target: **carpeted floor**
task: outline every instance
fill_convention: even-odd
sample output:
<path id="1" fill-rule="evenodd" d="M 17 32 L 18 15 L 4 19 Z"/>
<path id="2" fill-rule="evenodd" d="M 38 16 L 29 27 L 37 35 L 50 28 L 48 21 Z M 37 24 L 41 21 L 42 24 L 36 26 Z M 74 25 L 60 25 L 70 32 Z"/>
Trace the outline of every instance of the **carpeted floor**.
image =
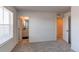
<path id="1" fill-rule="evenodd" d="M 11 51 L 14 52 L 74 52 L 74 51 L 70 49 L 70 45 L 69 45 L 64 41 L 50 41 L 46 42 L 39 42 L 35 43 L 25 44 L 23 45 L 19 44 Z"/>

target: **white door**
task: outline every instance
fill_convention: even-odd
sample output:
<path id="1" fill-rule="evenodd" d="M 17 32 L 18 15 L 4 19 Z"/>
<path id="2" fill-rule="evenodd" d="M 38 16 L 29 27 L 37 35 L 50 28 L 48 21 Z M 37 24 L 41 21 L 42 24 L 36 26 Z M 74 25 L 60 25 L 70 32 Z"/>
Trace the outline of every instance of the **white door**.
<path id="1" fill-rule="evenodd" d="M 63 27 L 64 25 L 63 30 L 63 36 L 65 41 L 68 42 L 68 16 L 64 16 L 63 21 Z"/>
<path id="2" fill-rule="evenodd" d="M 64 14 L 63 23 L 63 37 L 66 42 L 67 42 L 68 44 L 71 39 L 71 27 L 70 29 L 71 25 L 71 18 L 70 20 L 71 13 L 69 12 Z"/>

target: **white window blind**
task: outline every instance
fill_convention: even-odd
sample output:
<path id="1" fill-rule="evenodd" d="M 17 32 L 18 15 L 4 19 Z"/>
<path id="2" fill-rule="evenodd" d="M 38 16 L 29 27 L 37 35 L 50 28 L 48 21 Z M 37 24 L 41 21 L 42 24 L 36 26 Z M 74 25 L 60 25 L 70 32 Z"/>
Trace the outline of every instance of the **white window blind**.
<path id="1" fill-rule="evenodd" d="M 13 37 L 13 13 L 11 11 L 4 7 L 0 7 L 0 44 L 1 44 L 10 39 Z"/>

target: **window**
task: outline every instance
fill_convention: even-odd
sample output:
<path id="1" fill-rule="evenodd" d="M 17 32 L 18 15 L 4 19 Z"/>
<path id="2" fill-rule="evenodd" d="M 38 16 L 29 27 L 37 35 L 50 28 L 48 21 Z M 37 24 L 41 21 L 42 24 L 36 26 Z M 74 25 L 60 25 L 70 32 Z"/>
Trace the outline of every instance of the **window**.
<path id="1" fill-rule="evenodd" d="M 0 7 L 0 44 L 1 44 L 7 41 L 13 37 L 13 13 L 11 11 L 4 7 Z"/>

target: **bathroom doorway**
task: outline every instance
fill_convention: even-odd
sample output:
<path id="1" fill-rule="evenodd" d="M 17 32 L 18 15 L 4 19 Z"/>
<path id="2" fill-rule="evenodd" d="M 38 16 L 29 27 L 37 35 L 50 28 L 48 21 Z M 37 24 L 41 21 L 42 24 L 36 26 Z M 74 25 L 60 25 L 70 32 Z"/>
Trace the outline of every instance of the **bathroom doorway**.
<path id="1" fill-rule="evenodd" d="M 24 24 L 23 31 L 22 36 L 23 34 L 22 39 L 29 39 L 29 20 L 24 20 Z"/>
<path id="2" fill-rule="evenodd" d="M 19 36 L 20 40 L 25 39 L 29 40 L 29 17 L 25 16 L 20 16 L 19 23 Z"/>

